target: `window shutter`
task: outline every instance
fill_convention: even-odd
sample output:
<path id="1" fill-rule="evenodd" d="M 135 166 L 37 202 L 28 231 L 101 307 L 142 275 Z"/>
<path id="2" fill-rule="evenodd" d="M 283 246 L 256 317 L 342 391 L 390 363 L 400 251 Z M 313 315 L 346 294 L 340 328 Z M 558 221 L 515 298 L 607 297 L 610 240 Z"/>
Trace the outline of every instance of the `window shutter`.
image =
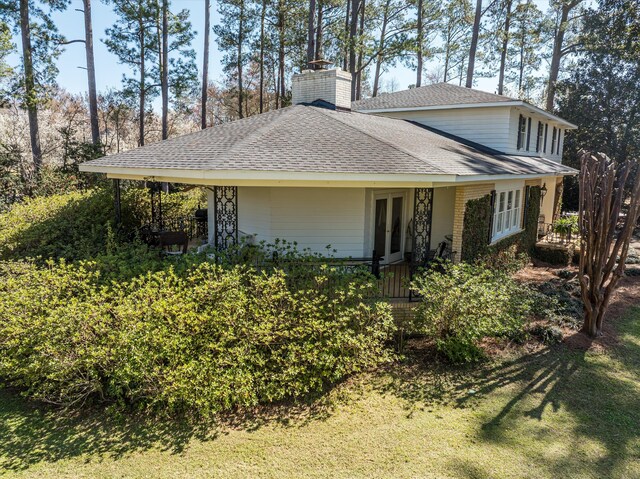
<path id="1" fill-rule="evenodd" d="M 527 133 L 526 148 L 527 151 L 531 150 L 530 149 L 531 129 L 532 121 L 531 117 L 530 116 L 528 119 Z"/>
<path id="2" fill-rule="evenodd" d="M 548 123 L 546 123 L 544 129 L 544 143 L 543 150 L 545 154 L 547 151 L 547 145 L 548 127 Z"/>
<path id="3" fill-rule="evenodd" d="M 522 227 L 526 229 L 527 223 L 527 217 L 529 209 L 530 195 L 530 186 L 526 186 L 525 189 L 524 200 L 524 207 L 523 222 Z"/>
<path id="4" fill-rule="evenodd" d="M 487 240 L 488 244 L 491 244 L 492 240 L 493 232 L 493 226 L 494 218 L 496 203 L 496 190 L 491 190 L 490 208 L 489 231 Z"/>
<path id="5" fill-rule="evenodd" d="M 519 151 L 522 147 L 521 134 L 522 124 L 524 119 L 523 115 L 519 115 L 518 125 L 517 138 L 517 148 Z"/>

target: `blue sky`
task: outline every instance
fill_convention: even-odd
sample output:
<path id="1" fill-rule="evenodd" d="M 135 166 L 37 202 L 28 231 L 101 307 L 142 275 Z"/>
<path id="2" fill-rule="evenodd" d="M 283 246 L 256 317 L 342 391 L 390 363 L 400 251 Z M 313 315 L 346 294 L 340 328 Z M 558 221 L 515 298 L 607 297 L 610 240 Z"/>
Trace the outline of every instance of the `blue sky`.
<path id="1" fill-rule="evenodd" d="M 129 73 L 127 67 L 118 63 L 117 58 L 108 51 L 102 41 L 105 37 L 105 30 L 115 23 L 116 17 L 110 6 L 98 0 L 93 0 L 92 5 L 97 87 L 99 91 L 112 87 L 119 88 L 123 74 Z M 71 93 L 84 93 L 87 89 L 86 70 L 80 69 L 86 65 L 83 43 L 67 45 L 58 62 L 59 73 L 58 83 Z M 74 9 L 82 9 L 82 0 L 73 0 L 66 11 L 54 13 L 53 17 L 60 31 L 68 40 L 84 38 L 83 14 Z M 200 69 L 203 54 L 204 0 L 173 0 L 173 9 L 188 9 L 193 27 L 198 33 L 192 44 L 197 54 L 197 64 Z M 403 66 L 398 66 L 386 73 L 382 80 L 384 84 L 394 78 L 398 89 L 405 89 L 411 84 L 415 83 L 415 72 Z M 222 76 L 221 62 L 222 54 L 218 49 L 212 33 L 210 53 L 210 78 L 215 81 L 220 80 Z M 477 81 L 476 88 L 494 92 L 497 83 L 495 78 L 482 78 Z M 218 23 L 219 16 L 216 10 L 215 0 L 212 0 L 212 25 Z M 9 60 L 17 64 L 18 57 L 14 54 Z M 546 2 L 537 0 L 543 9 Z M 19 38 L 14 42 L 19 46 Z"/>

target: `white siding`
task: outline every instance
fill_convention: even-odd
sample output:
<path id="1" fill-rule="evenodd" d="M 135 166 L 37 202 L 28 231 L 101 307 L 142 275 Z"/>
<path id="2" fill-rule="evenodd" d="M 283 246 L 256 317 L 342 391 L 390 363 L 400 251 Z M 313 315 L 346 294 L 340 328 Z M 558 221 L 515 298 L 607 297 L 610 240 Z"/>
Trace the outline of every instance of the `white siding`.
<path id="1" fill-rule="evenodd" d="M 315 252 L 326 254 L 328 245 L 337 250 L 335 255 L 341 257 L 363 257 L 365 221 L 365 189 L 345 188 L 264 188 L 241 187 L 238 193 L 238 221 L 240 230 L 248 234 L 257 234 L 256 241 L 272 242 L 277 238 L 297 242 L 300 250 L 308 248 Z"/>
<path id="2" fill-rule="evenodd" d="M 480 108 L 469 108 L 459 109 L 380 113 L 385 116 L 405 119 L 417 122 L 486 146 L 501 151 L 506 151 L 512 141 L 510 126 L 510 109 L 505 107 L 484 107 Z"/>
<path id="3" fill-rule="evenodd" d="M 532 112 L 525 108 L 506 106 L 485 107 L 419 111 L 376 113 L 383 116 L 404 119 L 423 124 L 497 150 L 506 154 L 526 156 L 540 156 L 561 162 L 565 131 L 562 129 L 560 154 L 551 151 L 552 136 L 553 126 L 560 130 L 560 125 Z M 520 113 L 527 118 L 532 117 L 530 145 L 527 152 L 526 144 L 519 150 L 517 146 L 518 124 Z M 547 152 L 536 152 L 536 143 L 538 122 L 549 125 L 547 141 Z"/>
<path id="4" fill-rule="evenodd" d="M 238 227 L 239 231 L 247 235 L 255 235 L 255 242 L 265 241 L 271 242 L 271 188 L 265 187 L 238 187 Z"/>
<path id="5" fill-rule="evenodd" d="M 434 188 L 434 195 L 432 226 L 431 249 L 435 249 L 440 242 L 444 240 L 446 235 L 452 235 L 453 231 L 453 226 L 455 206 L 455 187 L 449 187 L 445 188 Z"/>
<path id="6" fill-rule="evenodd" d="M 509 135 L 514 140 L 510 142 L 506 149 L 502 150 L 504 153 L 509 154 L 527 156 L 541 156 L 556 161 L 560 162 L 562 158 L 565 130 L 561 130 L 558 123 L 550 121 L 543 117 L 530 112 L 528 110 L 516 107 L 511 108 L 509 127 Z M 526 118 L 532 117 L 531 132 L 531 137 L 529 151 L 526 150 L 526 141 L 521 150 L 517 150 L 517 137 L 519 116 L 522 114 Z M 536 148 L 537 130 L 539 121 L 544 125 L 548 125 L 546 153 L 544 151 L 536 152 Z M 556 127 L 557 131 L 562 131 L 560 149 L 560 153 L 556 155 L 555 148 L 552 154 L 551 150 L 553 131 L 553 127 Z M 556 150 L 557 148 L 557 136 L 556 138 Z M 543 141 L 543 149 L 544 147 L 544 139 Z"/>

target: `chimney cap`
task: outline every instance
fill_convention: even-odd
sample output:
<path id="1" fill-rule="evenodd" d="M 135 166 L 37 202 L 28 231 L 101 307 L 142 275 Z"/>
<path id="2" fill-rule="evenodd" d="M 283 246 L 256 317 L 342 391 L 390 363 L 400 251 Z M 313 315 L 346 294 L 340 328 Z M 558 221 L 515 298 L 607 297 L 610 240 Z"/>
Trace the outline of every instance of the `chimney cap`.
<path id="1" fill-rule="evenodd" d="M 322 59 L 318 59 L 310 62 L 309 63 L 314 69 L 319 70 L 326 69 L 327 66 L 332 64 L 332 62 L 327 60 Z"/>

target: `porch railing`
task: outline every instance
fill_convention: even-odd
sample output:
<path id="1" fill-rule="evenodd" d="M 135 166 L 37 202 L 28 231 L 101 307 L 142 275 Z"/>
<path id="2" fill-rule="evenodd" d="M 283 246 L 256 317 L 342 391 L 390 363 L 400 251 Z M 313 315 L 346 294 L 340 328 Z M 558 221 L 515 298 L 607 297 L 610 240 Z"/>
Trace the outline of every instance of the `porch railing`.
<path id="1" fill-rule="evenodd" d="M 542 242 L 561 244 L 568 244 L 575 243 L 580 237 L 573 227 L 564 227 L 564 225 L 559 227 L 557 223 L 541 223 L 538 224 L 538 240 Z"/>
<path id="2" fill-rule="evenodd" d="M 190 240 L 201 238 L 205 239 L 208 238 L 208 223 L 205 219 L 194 216 L 187 216 L 174 218 L 164 219 L 160 222 L 154 222 L 144 225 L 140 230 L 141 237 L 146 241 L 153 241 L 154 237 L 161 232 L 169 231 L 174 232 L 185 232 Z"/>
<path id="3" fill-rule="evenodd" d="M 323 268 L 330 267 L 346 273 L 355 274 L 362 272 L 375 276 L 380 294 L 384 297 L 390 299 L 411 299 L 415 297 L 410 290 L 409 285 L 411 278 L 411 264 L 406 262 L 391 264 L 380 264 L 379 258 L 348 258 L 346 259 L 319 259 L 315 261 L 277 260 L 257 263 L 255 267 L 267 270 L 280 269 L 288 273 L 296 271 L 296 275 L 305 274 L 314 275 L 320 273 Z"/>

